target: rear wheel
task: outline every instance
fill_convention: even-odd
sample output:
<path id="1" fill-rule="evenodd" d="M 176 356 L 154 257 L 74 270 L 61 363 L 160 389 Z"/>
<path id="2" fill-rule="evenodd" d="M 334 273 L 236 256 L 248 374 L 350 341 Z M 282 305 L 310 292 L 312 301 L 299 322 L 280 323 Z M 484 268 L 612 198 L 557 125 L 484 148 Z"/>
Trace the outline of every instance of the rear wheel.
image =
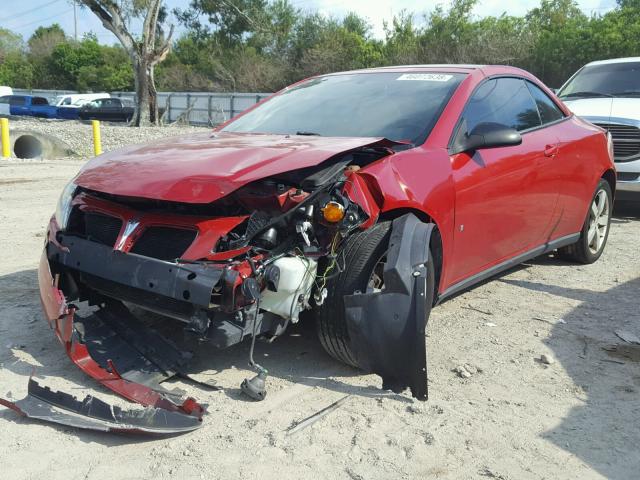
<path id="1" fill-rule="evenodd" d="M 584 264 L 591 264 L 598 260 L 604 250 L 608 237 L 609 232 L 613 206 L 613 198 L 611 188 L 609 184 L 605 179 L 601 179 L 597 187 L 592 199 L 579 240 L 575 243 L 566 247 L 559 249 L 559 253 L 561 257 Z"/>

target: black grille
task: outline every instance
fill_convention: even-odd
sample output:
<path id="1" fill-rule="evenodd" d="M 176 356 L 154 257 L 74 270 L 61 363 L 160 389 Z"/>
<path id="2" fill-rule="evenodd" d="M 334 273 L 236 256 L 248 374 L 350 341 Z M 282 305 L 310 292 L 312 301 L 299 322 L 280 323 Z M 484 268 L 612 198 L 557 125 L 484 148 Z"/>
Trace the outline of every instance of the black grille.
<path id="1" fill-rule="evenodd" d="M 136 242 L 130 252 L 137 254 L 162 260 L 173 260 L 181 257 L 195 239 L 197 232 L 191 230 L 159 226 L 147 228 Z"/>
<path id="2" fill-rule="evenodd" d="M 640 178 L 640 174 L 639 173 L 629 172 L 618 172 L 617 175 L 618 180 L 623 181 L 636 181 Z"/>
<path id="3" fill-rule="evenodd" d="M 123 222 L 118 218 L 93 212 L 83 212 L 77 208 L 72 211 L 67 230 L 71 233 L 81 235 L 92 241 L 113 247 L 118 237 Z"/>
<path id="4" fill-rule="evenodd" d="M 629 125 L 625 125 L 606 123 L 598 123 L 597 125 L 605 129 L 611 133 L 614 145 L 614 156 L 616 161 L 631 161 L 640 158 L 640 128 Z"/>

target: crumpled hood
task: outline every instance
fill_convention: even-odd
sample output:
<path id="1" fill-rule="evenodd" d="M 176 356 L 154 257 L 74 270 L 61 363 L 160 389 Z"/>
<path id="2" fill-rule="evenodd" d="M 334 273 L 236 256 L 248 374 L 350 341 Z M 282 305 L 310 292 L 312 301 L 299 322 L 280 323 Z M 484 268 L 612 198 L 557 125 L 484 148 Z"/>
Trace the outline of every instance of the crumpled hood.
<path id="1" fill-rule="evenodd" d="M 593 98 L 573 100 L 565 100 L 564 103 L 572 112 L 581 117 L 596 117 L 603 120 L 622 119 L 628 119 L 635 120 L 640 122 L 640 98 L 617 98 Z"/>
<path id="2" fill-rule="evenodd" d="M 338 154 L 366 146 L 392 146 L 394 142 L 381 138 L 348 138 L 227 133 L 223 132 L 174 137 L 142 145 L 131 146 L 96 157 L 86 164 L 74 181 L 78 186 L 110 194 L 189 203 L 210 203 L 251 182 L 292 170 L 315 166 Z"/>

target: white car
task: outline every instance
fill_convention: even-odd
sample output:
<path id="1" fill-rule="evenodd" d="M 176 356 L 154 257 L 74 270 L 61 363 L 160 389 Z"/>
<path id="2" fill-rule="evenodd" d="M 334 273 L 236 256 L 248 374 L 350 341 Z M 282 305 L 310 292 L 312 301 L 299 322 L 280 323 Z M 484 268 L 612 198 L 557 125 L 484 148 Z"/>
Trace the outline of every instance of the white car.
<path id="1" fill-rule="evenodd" d="M 75 108 L 79 108 L 89 102 L 98 99 L 111 97 L 108 93 L 93 93 L 91 94 L 72 94 L 60 95 L 56 97 L 52 103 L 57 106 L 64 107 Z"/>
<path id="2" fill-rule="evenodd" d="M 640 200 L 640 57 L 623 58 L 592 62 L 579 69 L 558 91 L 558 95 L 575 114 L 607 130 L 613 138 L 615 163 L 618 177 L 617 188 L 617 198 L 625 200 Z"/>

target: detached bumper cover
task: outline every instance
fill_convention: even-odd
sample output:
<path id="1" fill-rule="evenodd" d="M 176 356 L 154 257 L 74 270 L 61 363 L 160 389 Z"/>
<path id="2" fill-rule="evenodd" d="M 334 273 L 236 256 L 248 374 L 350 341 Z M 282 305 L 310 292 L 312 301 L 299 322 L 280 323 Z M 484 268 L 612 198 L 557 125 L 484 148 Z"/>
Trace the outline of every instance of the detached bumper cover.
<path id="1" fill-rule="evenodd" d="M 428 396 L 426 360 L 425 330 L 433 298 L 427 287 L 430 236 L 435 225 L 423 223 L 411 213 L 394 220 L 384 272 L 384 290 L 376 293 L 358 294 L 344 297 L 346 319 L 350 342 L 360 367 L 383 378 L 383 388 L 399 392 L 409 387 L 414 397 L 420 400 L 426 400 Z"/>
<path id="2" fill-rule="evenodd" d="M 20 415 L 33 419 L 84 429 L 106 432 L 139 433 L 157 435 L 168 435 L 192 431 L 199 428 L 203 424 L 200 420 L 191 416 L 156 408 L 148 408 L 141 410 L 123 410 L 91 396 L 87 396 L 81 401 L 70 395 L 63 392 L 56 392 L 41 386 L 35 380 L 29 379 L 28 394 L 24 399 L 14 402 L 0 398 L 0 404 L 15 411 Z"/>
<path id="3" fill-rule="evenodd" d="M 127 339 L 132 337 L 129 331 L 136 326 L 128 322 L 130 318 L 126 314 L 127 310 L 118 301 L 113 305 L 85 318 L 74 319 L 76 308 L 66 303 L 63 293 L 57 286 L 57 279 L 52 277 L 46 252 L 41 257 L 38 275 L 41 299 L 46 318 L 71 359 L 80 369 L 106 387 L 126 398 L 142 405 L 193 416 L 199 420 L 206 409 L 192 398 L 182 398 L 181 392 L 168 391 L 159 386 L 160 382 L 182 372 L 185 359 L 175 347 L 151 334 L 135 342 Z M 106 340 L 111 343 L 111 348 L 107 348 Z"/>

